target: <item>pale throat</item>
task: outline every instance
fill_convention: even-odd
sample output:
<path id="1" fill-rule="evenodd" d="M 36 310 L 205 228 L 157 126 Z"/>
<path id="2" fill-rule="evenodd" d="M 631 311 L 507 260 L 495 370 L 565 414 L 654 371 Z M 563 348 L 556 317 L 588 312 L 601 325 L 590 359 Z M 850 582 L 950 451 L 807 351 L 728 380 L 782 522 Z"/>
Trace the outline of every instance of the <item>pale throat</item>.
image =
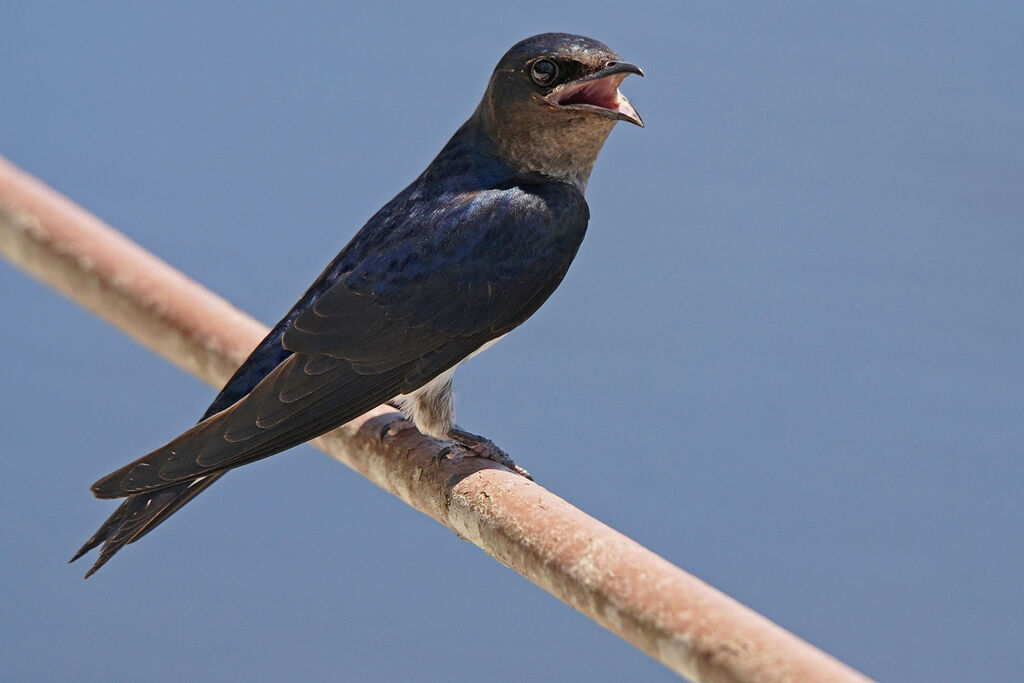
<path id="1" fill-rule="evenodd" d="M 582 117 L 550 126 L 533 129 L 525 140 L 519 137 L 506 146 L 511 156 L 532 170 L 557 179 L 576 185 L 581 191 L 585 190 L 595 162 L 607 138 L 615 124 L 614 120 L 585 115 Z"/>
<path id="2" fill-rule="evenodd" d="M 545 109 L 532 116 L 521 116 L 511 120 L 499 118 L 491 112 L 486 123 L 491 137 L 498 145 L 504 158 L 524 169 L 575 185 L 581 191 L 585 190 L 595 162 L 602 147 L 616 122 L 612 119 L 581 112 L 554 112 Z"/>

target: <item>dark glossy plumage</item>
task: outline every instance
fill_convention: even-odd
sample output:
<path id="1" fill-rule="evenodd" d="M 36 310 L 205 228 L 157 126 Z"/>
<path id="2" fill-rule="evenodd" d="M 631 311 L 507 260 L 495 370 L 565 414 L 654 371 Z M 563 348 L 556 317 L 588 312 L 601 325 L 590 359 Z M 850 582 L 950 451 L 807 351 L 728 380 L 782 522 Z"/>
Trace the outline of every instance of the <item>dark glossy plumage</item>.
<path id="1" fill-rule="evenodd" d="M 74 557 L 104 543 L 92 573 L 124 545 L 140 538 L 230 469 L 274 454 L 315 437 L 384 402 L 430 389 L 450 403 L 448 372 L 475 351 L 522 323 L 543 303 L 562 280 L 584 236 L 589 215 L 583 192 L 591 166 L 615 118 L 563 110 L 536 99 L 529 89 L 545 92 L 529 82 L 503 85 L 509 65 L 525 71 L 530 60 L 544 53 L 568 60 L 586 75 L 597 72 L 618 57 L 598 42 L 562 34 L 546 34 L 521 42 L 501 60 L 480 108 L 452 138 L 423 174 L 372 217 L 231 378 L 198 424 L 164 446 L 96 482 L 92 491 L 100 498 L 129 497 Z M 409 414 L 423 432 L 440 437 L 453 435 L 451 417 L 425 404 Z M 520 143 L 532 136 L 540 140 L 533 162 Z M 567 134 L 553 143 L 551 136 L 561 130 Z M 562 155 L 559 144 L 573 147 Z"/>

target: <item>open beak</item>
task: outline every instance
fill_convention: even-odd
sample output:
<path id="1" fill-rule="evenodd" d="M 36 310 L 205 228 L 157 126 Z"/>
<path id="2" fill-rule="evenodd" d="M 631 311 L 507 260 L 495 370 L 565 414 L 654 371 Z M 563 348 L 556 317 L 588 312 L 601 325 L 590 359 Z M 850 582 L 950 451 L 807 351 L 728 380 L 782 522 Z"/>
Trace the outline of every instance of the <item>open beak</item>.
<path id="1" fill-rule="evenodd" d="M 644 77 L 644 73 L 637 65 L 619 61 L 608 61 L 604 68 L 586 77 L 561 85 L 543 99 L 550 104 L 561 108 L 583 110 L 629 122 L 641 127 L 645 126 L 639 115 L 626 98 L 619 91 L 617 86 L 631 73 Z"/>

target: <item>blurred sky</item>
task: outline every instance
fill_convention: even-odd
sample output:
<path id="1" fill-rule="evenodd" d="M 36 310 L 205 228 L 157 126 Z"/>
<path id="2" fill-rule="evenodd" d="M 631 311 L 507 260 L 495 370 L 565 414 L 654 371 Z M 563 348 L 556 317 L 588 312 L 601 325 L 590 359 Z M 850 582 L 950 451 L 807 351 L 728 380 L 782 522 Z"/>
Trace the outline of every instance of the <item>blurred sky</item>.
<path id="1" fill-rule="evenodd" d="M 498 441 L 551 490 L 872 677 L 906 681 L 1014 679 L 1023 668 L 1024 459 L 1024 4 L 928 2 L 514 2 L 500 6 L 450 0 L 445 3 L 2 3 L 0 17 L 0 152 L 267 324 L 276 321 L 369 215 L 416 176 L 476 106 L 495 61 L 519 38 L 550 30 L 593 35 L 648 71 L 623 85 L 648 127 L 618 126 L 601 155 L 588 190 L 590 233 L 564 284 L 532 320 L 458 373 L 459 422 Z M 229 477 L 83 584 L 87 564 L 64 562 L 114 508 L 88 492 L 93 480 L 169 439 L 197 419 L 215 392 L 4 263 L 0 268 L 2 324 L 0 556 L 0 677 L 9 680 L 398 680 L 673 680 L 668 670 L 309 446 L 263 461 Z"/>

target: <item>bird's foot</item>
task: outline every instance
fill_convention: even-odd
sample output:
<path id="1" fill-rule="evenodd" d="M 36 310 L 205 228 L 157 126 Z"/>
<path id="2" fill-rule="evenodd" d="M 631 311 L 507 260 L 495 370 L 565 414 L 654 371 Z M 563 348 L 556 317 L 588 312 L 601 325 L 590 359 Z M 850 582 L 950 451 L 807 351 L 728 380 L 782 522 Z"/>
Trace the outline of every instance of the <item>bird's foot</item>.
<path id="1" fill-rule="evenodd" d="M 532 481 L 532 477 L 526 469 L 516 464 L 512 458 L 489 439 L 466 431 L 453 426 L 448 433 L 447 437 L 470 452 L 474 456 L 488 459 L 500 464 Z M 452 447 L 447 447 L 438 454 L 443 458 L 450 452 Z"/>

